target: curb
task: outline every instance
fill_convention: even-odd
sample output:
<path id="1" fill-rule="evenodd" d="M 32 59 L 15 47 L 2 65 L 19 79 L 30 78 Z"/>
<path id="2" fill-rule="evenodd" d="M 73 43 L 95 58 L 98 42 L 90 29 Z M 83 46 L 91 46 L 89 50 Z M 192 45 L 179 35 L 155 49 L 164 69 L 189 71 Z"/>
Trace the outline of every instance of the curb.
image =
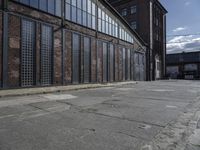
<path id="1" fill-rule="evenodd" d="M 88 89 L 97 88 L 110 87 L 122 85 L 134 84 L 138 84 L 136 83 L 138 82 L 132 81 L 128 82 L 118 82 L 114 83 L 98 84 L 86 84 L 78 85 L 60 86 L 45 87 L 31 88 L 16 89 L 0 90 L 0 97 L 4 97 L 19 96 L 31 95 L 40 94 L 44 94 L 58 92 L 62 92 L 75 90 Z"/>

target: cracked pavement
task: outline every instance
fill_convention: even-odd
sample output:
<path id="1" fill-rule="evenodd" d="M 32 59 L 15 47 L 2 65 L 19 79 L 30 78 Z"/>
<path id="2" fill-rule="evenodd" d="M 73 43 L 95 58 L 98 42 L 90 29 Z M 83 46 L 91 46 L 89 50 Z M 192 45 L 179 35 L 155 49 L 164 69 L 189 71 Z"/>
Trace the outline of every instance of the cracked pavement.
<path id="1" fill-rule="evenodd" d="M 200 138 L 199 134 L 200 122 L 200 81 L 180 81 L 171 80 L 167 81 L 141 82 L 137 84 L 117 85 L 112 87 L 108 87 L 93 89 L 88 89 L 58 93 L 34 95 L 30 96 L 6 97 L 0 98 L 0 150 L 166 150 L 196 150 L 200 149 Z"/>

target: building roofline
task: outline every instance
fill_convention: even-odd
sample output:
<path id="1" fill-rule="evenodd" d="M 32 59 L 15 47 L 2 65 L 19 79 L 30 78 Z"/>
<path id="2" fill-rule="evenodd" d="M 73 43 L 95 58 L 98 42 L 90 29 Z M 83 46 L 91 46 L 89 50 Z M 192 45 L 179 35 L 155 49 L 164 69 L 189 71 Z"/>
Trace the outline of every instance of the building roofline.
<path id="1" fill-rule="evenodd" d="M 170 55 L 175 55 L 186 54 L 190 54 L 199 53 L 200 55 L 200 51 L 195 51 L 191 52 L 182 52 L 169 54 L 165 54 L 169 56 Z"/>
<path id="2" fill-rule="evenodd" d="M 139 39 L 141 43 L 142 42 L 144 46 L 148 46 L 148 45 L 140 36 L 135 30 L 133 30 L 129 24 L 119 13 L 109 2 L 106 1 L 108 0 L 98 0 L 105 4 L 104 6 L 111 10 L 113 12 L 114 12 L 118 19 L 122 21 L 127 28 L 128 26 L 128 28 L 132 33 L 134 35 L 138 38 L 138 41 Z"/>
<path id="3" fill-rule="evenodd" d="M 164 11 L 165 14 L 169 13 L 168 12 L 164 6 L 163 6 L 159 0 L 155 0 L 158 4 L 160 8 Z"/>

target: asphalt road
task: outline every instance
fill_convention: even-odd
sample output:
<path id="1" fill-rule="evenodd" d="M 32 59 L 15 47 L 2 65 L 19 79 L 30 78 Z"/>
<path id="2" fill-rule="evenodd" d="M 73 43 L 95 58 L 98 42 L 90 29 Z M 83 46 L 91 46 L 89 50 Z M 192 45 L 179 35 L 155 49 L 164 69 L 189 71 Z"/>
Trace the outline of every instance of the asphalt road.
<path id="1" fill-rule="evenodd" d="M 197 113 L 200 109 L 199 99 L 200 93 L 200 81 L 172 81 L 139 82 L 138 84 L 132 84 L 102 88 L 73 91 L 62 93 L 57 93 L 40 95 L 0 98 L 0 150 L 146 150 L 163 149 L 171 150 L 176 149 L 195 150 L 200 149 L 200 136 L 199 131 L 200 125 L 199 116 Z"/>

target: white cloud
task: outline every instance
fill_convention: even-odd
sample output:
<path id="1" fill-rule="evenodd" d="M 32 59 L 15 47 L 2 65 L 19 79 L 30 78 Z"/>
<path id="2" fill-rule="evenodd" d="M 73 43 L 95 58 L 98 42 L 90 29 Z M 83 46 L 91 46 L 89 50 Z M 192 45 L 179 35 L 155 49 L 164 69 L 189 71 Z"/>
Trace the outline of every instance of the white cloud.
<path id="1" fill-rule="evenodd" d="M 185 1 L 185 6 L 189 6 L 191 4 L 188 0 L 186 3 Z"/>
<path id="2" fill-rule="evenodd" d="M 182 31 L 187 30 L 187 27 L 179 27 L 175 29 L 174 28 L 173 32 L 178 32 Z"/>
<path id="3" fill-rule="evenodd" d="M 198 36 L 177 36 L 179 37 L 175 37 L 169 40 L 167 44 L 167 53 L 177 53 L 185 51 L 184 52 L 196 51 L 200 51 L 200 37 Z"/>

